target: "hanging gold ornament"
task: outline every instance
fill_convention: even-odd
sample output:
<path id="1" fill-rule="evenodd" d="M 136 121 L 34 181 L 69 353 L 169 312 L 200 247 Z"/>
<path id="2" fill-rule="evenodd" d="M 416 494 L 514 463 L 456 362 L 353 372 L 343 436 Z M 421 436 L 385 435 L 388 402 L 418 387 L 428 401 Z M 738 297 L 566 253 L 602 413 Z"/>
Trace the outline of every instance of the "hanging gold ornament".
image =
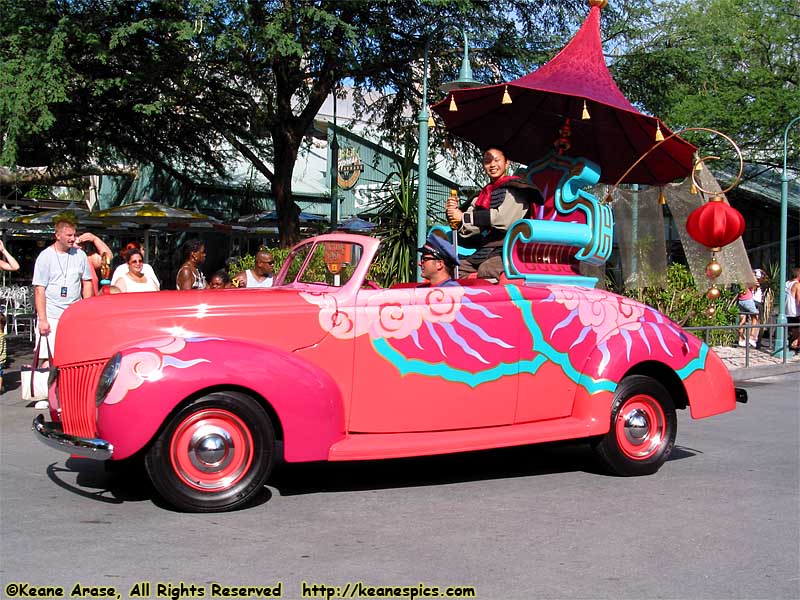
<path id="1" fill-rule="evenodd" d="M 591 119 L 590 114 L 588 110 L 586 100 L 584 100 L 583 103 L 582 116 L 582 120 L 589 120 Z"/>
<path id="2" fill-rule="evenodd" d="M 458 108 L 456 104 L 455 99 L 453 94 L 451 94 L 451 99 L 449 107 L 449 111 L 452 112 L 457 112 Z"/>
<path id="3" fill-rule="evenodd" d="M 721 291 L 719 289 L 716 285 L 711 285 L 713 286 L 707 290 L 706 295 L 707 299 L 714 301 L 718 299 L 721 295 Z"/>
<path id="4" fill-rule="evenodd" d="M 508 85 L 504 86 L 504 91 L 501 103 L 505 105 L 506 104 L 512 104 L 512 99 L 508 91 Z"/>
<path id="5" fill-rule="evenodd" d="M 667 204 L 667 200 L 663 190 L 663 187 L 661 187 L 659 192 L 658 203 L 658 204 L 662 206 Z"/>
<path id="6" fill-rule="evenodd" d="M 664 141 L 664 137 L 662 132 L 660 128 L 660 123 L 657 122 L 657 129 L 655 135 L 655 140 L 658 142 Z"/>
<path id="7" fill-rule="evenodd" d="M 707 265 L 705 270 L 707 277 L 711 279 L 715 279 L 719 277 L 722 273 L 722 266 L 717 262 L 716 257 L 712 257 L 712 260 Z"/>
<path id="8" fill-rule="evenodd" d="M 429 128 L 431 128 L 435 127 L 435 122 L 431 112 L 429 108 L 428 111 L 428 119 L 427 123 Z"/>
<path id="9" fill-rule="evenodd" d="M 692 183 L 690 187 L 690 194 L 693 195 L 697 195 L 698 191 L 694 183 L 694 181 L 692 181 Z"/>

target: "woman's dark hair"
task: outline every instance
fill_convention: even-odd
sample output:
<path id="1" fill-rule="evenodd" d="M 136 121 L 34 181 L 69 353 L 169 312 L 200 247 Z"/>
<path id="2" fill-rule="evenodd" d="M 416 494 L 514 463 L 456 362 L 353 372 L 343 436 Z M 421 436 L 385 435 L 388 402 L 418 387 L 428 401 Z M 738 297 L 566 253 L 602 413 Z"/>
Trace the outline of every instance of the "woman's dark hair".
<path id="1" fill-rule="evenodd" d="M 94 243 L 90 241 L 85 241 L 80 244 L 80 248 L 84 251 L 87 256 L 91 256 L 98 253 L 98 251 Z"/>
<path id="2" fill-rule="evenodd" d="M 509 159 L 506 150 L 502 146 L 498 145 L 492 145 L 490 144 L 481 150 L 481 156 L 485 155 L 488 151 L 493 149 L 501 152 L 504 158 Z"/>
<path id="3" fill-rule="evenodd" d="M 128 263 L 133 256 L 138 255 L 142 257 L 144 263 L 144 258 L 143 253 L 140 249 L 136 248 L 131 248 L 126 251 L 124 255 L 124 259 L 126 264 Z"/>
<path id="4" fill-rule="evenodd" d="M 188 241 L 184 243 L 183 248 L 184 260 L 188 260 L 192 253 L 197 251 L 206 244 L 198 239 L 188 240 Z"/>

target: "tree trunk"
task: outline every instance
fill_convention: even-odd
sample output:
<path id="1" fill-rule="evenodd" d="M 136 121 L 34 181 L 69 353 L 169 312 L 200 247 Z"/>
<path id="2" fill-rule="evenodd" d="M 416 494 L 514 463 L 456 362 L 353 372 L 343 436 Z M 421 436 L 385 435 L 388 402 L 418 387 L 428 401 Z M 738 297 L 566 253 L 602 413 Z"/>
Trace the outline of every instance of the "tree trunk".
<path id="1" fill-rule="evenodd" d="M 298 144 L 293 143 L 290 139 L 283 138 L 280 134 L 291 137 L 288 132 L 273 131 L 274 147 L 274 178 L 272 182 L 272 191 L 275 199 L 279 230 L 279 242 L 281 247 L 290 247 L 300 241 L 299 220 L 300 209 L 292 199 L 292 177 L 298 153 Z"/>

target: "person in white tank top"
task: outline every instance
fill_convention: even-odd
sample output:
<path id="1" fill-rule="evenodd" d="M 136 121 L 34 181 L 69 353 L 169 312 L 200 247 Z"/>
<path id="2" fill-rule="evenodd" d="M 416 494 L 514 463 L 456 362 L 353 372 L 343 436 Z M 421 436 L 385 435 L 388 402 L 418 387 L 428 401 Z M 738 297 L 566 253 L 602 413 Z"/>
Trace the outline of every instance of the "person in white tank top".
<path id="1" fill-rule="evenodd" d="M 785 313 L 787 322 L 790 326 L 787 328 L 788 334 L 788 341 L 789 347 L 797 352 L 800 352 L 800 266 L 792 270 L 793 279 L 788 280 L 785 284 L 786 299 L 785 302 Z"/>
<path id="2" fill-rule="evenodd" d="M 239 282 L 239 287 L 256 288 L 261 288 L 272 287 L 274 279 L 274 258 L 263 246 L 256 254 L 254 268 L 246 270 L 236 275 Z"/>
<path id="3" fill-rule="evenodd" d="M 114 280 L 112 284 L 122 292 L 143 292 L 158 291 L 159 287 L 148 277 L 143 272 L 144 261 L 142 253 L 139 249 L 134 248 L 127 251 L 125 257 L 126 263 L 128 267 L 128 272 Z"/>

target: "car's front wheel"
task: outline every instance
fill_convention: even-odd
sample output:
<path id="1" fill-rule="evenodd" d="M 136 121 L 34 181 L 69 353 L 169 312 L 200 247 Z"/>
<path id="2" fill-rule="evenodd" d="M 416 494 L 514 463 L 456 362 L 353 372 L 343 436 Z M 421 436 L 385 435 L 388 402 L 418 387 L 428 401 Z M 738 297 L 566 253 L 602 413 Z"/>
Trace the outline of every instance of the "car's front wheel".
<path id="1" fill-rule="evenodd" d="M 624 476 L 648 475 L 656 472 L 669 456 L 674 446 L 677 429 L 677 419 L 673 400 L 667 390 L 658 381 L 646 376 L 636 375 L 627 377 L 618 386 L 612 405 L 610 431 L 600 439 L 595 448 L 599 456 L 613 473 Z"/>
<path id="2" fill-rule="evenodd" d="M 275 453 L 275 434 L 270 418 L 261 406 L 246 395 L 234 392 L 215 392 L 197 399 L 180 408 L 170 419 L 145 456 L 145 465 L 155 488 L 166 501 L 179 509 L 194 512 L 207 512 L 233 510 L 249 502 L 262 488 L 272 469 Z"/>

